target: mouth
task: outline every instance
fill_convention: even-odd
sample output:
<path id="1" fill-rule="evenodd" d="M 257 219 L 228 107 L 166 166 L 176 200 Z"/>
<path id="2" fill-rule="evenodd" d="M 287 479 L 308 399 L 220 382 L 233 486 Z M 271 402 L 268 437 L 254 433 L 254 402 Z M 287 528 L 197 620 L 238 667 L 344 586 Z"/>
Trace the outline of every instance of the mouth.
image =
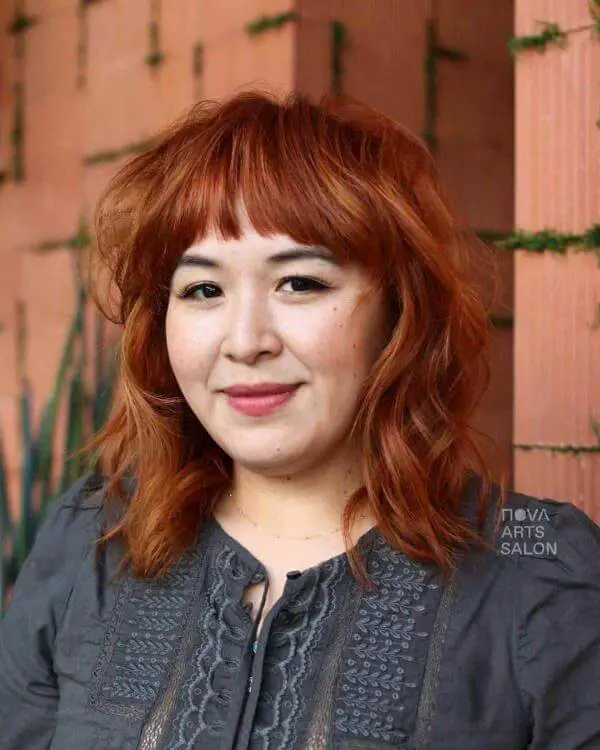
<path id="1" fill-rule="evenodd" d="M 263 416 L 277 410 L 289 402 L 294 396 L 300 387 L 301 383 L 293 386 L 280 387 L 279 389 L 260 393 L 256 392 L 246 391 L 244 395 L 238 395 L 229 390 L 225 392 L 229 405 L 235 410 L 248 416 Z"/>
<path id="2" fill-rule="evenodd" d="M 262 382 L 264 383 L 248 384 L 246 385 L 242 384 L 231 386 L 225 389 L 224 392 L 233 397 L 250 397 L 265 396 L 286 393 L 292 391 L 298 387 L 301 383 L 284 383 Z"/>

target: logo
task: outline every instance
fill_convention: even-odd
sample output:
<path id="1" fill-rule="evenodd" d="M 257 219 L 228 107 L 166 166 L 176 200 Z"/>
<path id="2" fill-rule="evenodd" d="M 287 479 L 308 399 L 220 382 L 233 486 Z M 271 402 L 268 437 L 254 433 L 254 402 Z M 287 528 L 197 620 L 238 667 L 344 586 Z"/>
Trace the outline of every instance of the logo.
<path id="1" fill-rule="evenodd" d="M 545 508 L 502 508 L 502 524 L 499 536 L 500 543 L 499 548 L 500 553 L 506 555 L 514 555 L 546 557 L 556 557 L 558 546 L 556 540 L 552 539 L 554 531 L 550 523 L 550 516 Z"/>

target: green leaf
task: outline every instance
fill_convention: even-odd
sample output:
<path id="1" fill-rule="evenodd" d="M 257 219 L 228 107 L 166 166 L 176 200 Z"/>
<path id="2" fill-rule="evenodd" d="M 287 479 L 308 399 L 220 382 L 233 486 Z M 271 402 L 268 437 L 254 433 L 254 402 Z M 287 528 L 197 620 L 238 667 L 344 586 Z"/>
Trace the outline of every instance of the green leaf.
<path id="1" fill-rule="evenodd" d="M 585 231 L 582 241 L 583 246 L 587 248 L 596 248 L 600 247 L 600 224 L 595 224 Z"/>
<path id="2" fill-rule="evenodd" d="M 21 432 L 22 444 L 22 461 L 21 490 L 19 516 L 15 529 L 15 554 L 16 562 L 18 569 L 22 566 L 28 554 L 34 539 L 37 528 L 38 520 L 34 505 L 34 488 L 36 472 L 36 447 L 32 432 L 31 415 L 31 394 L 29 382 L 25 377 L 22 383 L 22 391 L 20 399 Z"/>
<path id="3" fill-rule="evenodd" d="M 94 434 L 98 433 L 109 415 L 116 377 L 117 365 L 115 353 L 111 353 L 107 362 L 105 354 L 106 340 L 106 319 L 97 312 L 95 322 L 94 346 L 95 352 L 95 370 L 94 381 L 95 387 L 92 397 L 92 426 Z"/>
<path id="4" fill-rule="evenodd" d="M 51 480 L 56 417 L 63 395 L 67 395 L 67 427 L 64 446 L 65 458 L 57 491 L 66 491 L 89 468 L 95 468 L 96 459 L 83 454 L 74 456 L 85 444 L 89 427 L 99 432 L 109 413 L 116 378 L 117 358 L 112 351 L 109 357 L 105 352 L 105 320 L 99 316 L 96 322 L 96 340 L 97 352 L 94 392 L 88 396 L 85 389 L 86 349 L 83 334 L 84 315 L 87 299 L 85 291 L 80 284 L 76 314 L 72 321 L 58 367 L 53 390 L 44 408 L 39 430 L 33 430 L 31 415 L 31 389 L 22 367 L 19 368 L 22 390 L 20 401 L 20 417 L 23 460 L 18 520 L 11 522 L 6 477 L 6 466 L 0 441 L 0 603 L 3 615 L 11 587 L 34 542 L 35 536 L 50 504 L 56 496 L 51 487 Z M 76 367 L 73 362 L 76 347 L 78 354 Z"/>
<path id="5" fill-rule="evenodd" d="M 509 37 L 508 46 L 513 55 L 526 50 L 544 51 L 549 45 L 553 44 L 562 45 L 566 39 L 566 35 L 559 27 L 556 23 L 539 22 L 542 27 L 542 31 L 537 34 Z"/>
<path id="6" fill-rule="evenodd" d="M 51 482 L 55 428 L 58 410 L 66 385 L 69 370 L 71 366 L 76 342 L 82 331 L 85 300 L 85 294 L 81 292 L 78 308 L 74 316 L 61 357 L 52 394 L 43 411 L 38 440 L 39 450 L 39 479 L 41 486 L 41 501 L 44 510 L 54 495 L 51 488 Z"/>
<path id="7" fill-rule="evenodd" d="M 82 474 L 84 470 L 81 456 L 73 456 L 74 452 L 82 447 L 84 443 L 85 427 L 86 396 L 83 381 L 82 367 L 80 365 L 73 374 L 70 381 L 66 438 L 65 439 L 64 454 L 65 460 L 60 485 L 60 494 L 66 492 L 69 488 Z"/>
<path id="8" fill-rule="evenodd" d="M 4 602 L 6 598 L 7 589 L 10 584 L 10 567 L 12 547 L 12 523 L 9 508 L 9 503 L 7 481 L 7 472 L 2 437 L 0 434 L 0 604 Z"/>
<path id="9" fill-rule="evenodd" d="M 254 21 L 246 24 L 245 29 L 248 34 L 253 35 L 261 33 L 267 30 L 280 27 L 291 21 L 297 20 L 298 15 L 295 11 L 291 11 L 269 16 L 264 14 Z"/>
<path id="10" fill-rule="evenodd" d="M 7 471 L 4 452 L 2 435 L 0 433 L 0 546 L 5 535 L 10 530 L 11 520 L 9 505 L 7 479 Z"/>
<path id="11" fill-rule="evenodd" d="M 98 432 L 106 422 L 108 418 L 112 404 L 113 397 L 115 389 L 117 369 L 117 362 L 115 357 L 107 366 L 107 370 L 103 375 L 101 379 L 97 382 L 96 389 L 93 396 L 92 408 L 93 414 L 93 426 L 94 434 Z"/>
<path id="12" fill-rule="evenodd" d="M 17 35 L 22 33 L 30 28 L 37 23 L 37 19 L 34 16 L 28 15 L 20 11 L 17 11 L 10 24 L 7 29 L 7 33 L 10 35 Z"/>

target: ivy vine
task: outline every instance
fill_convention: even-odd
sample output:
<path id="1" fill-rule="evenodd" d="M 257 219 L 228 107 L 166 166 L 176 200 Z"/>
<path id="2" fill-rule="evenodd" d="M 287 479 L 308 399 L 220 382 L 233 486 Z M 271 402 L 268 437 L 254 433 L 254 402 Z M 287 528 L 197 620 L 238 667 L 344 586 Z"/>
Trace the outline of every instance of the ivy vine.
<path id="1" fill-rule="evenodd" d="M 12 85 L 14 105 L 11 135 L 12 153 L 12 176 L 15 182 L 20 182 L 24 180 L 24 126 L 25 114 L 24 91 L 25 41 L 25 33 L 38 22 L 35 18 L 24 11 L 23 0 L 15 0 L 15 6 L 13 20 L 9 26 L 8 33 L 14 37 L 15 71 L 15 78 Z"/>
<path id="2" fill-rule="evenodd" d="M 593 22 L 567 30 L 562 30 L 557 24 L 544 21 L 538 22 L 542 29 L 539 33 L 520 36 L 511 36 L 508 41 L 508 47 L 512 54 L 516 55 L 522 52 L 534 50 L 540 52 L 545 51 L 547 47 L 554 45 L 563 46 L 566 42 L 568 35 L 588 30 L 593 30 L 600 36 L 600 0 L 589 0 L 589 11 Z"/>
<path id="3" fill-rule="evenodd" d="M 510 315 L 505 315 L 491 314 L 488 316 L 491 325 L 495 328 L 500 329 L 510 329 L 514 328 L 514 316 Z"/>
<path id="4" fill-rule="evenodd" d="M 192 62 L 194 94 L 195 98 L 200 98 L 201 94 L 201 82 L 204 72 L 204 55 L 205 51 L 203 43 L 197 42 L 194 46 L 192 52 Z"/>
<path id="5" fill-rule="evenodd" d="M 89 30 L 88 21 L 88 15 L 87 11 L 90 6 L 98 4 L 104 0 L 78 0 L 77 10 L 78 18 L 78 36 L 77 59 L 77 88 L 83 88 L 87 81 L 88 49 Z"/>
<path id="6" fill-rule="evenodd" d="M 199 42 L 193 47 L 193 74 L 195 79 L 200 79 L 203 73 L 204 61 L 204 45 Z"/>
<path id="7" fill-rule="evenodd" d="M 22 81 L 16 81 L 13 85 L 14 107 L 13 125 L 11 134 L 11 138 L 13 149 L 13 177 L 15 182 L 20 182 L 24 180 L 24 151 L 23 147 L 24 137 L 24 93 Z M 21 59 L 21 53 L 16 56 Z"/>
<path id="8" fill-rule="evenodd" d="M 562 453 L 578 455 L 579 454 L 591 454 L 600 453 L 600 445 L 574 444 L 529 444 L 513 443 L 513 448 L 524 451 L 541 450 L 553 453 Z"/>
<path id="9" fill-rule="evenodd" d="M 33 16 L 26 14 L 22 9 L 18 3 L 13 18 L 7 29 L 8 35 L 17 36 L 25 32 L 37 23 L 37 19 Z"/>
<path id="10" fill-rule="evenodd" d="M 436 129 L 437 115 L 437 68 L 439 60 L 445 60 L 457 62 L 468 60 L 468 55 L 463 51 L 445 46 L 440 43 L 436 19 L 431 18 L 427 20 L 426 29 L 425 85 L 425 104 L 423 138 L 431 152 L 435 152 L 438 144 Z"/>
<path id="11" fill-rule="evenodd" d="M 150 68 L 155 68 L 161 65 L 164 61 L 164 57 L 160 47 L 160 0 L 150 0 L 150 9 L 149 38 L 149 52 L 145 58 L 145 62 Z"/>
<path id="12" fill-rule="evenodd" d="M 250 35 L 254 35 L 262 33 L 271 29 L 279 28 L 290 22 L 298 20 L 298 14 L 293 11 L 272 15 L 262 15 L 257 19 L 246 24 L 245 27 L 246 32 Z"/>
<path id="13" fill-rule="evenodd" d="M 590 425 L 597 441 L 597 445 L 583 444 L 572 444 L 568 443 L 562 444 L 552 444 L 534 443 L 530 444 L 520 443 L 514 443 L 513 447 L 523 451 L 542 450 L 547 452 L 578 455 L 579 454 L 593 454 L 600 453 L 600 422 L 592 417 L 590 420 Z"/>
<path id="14" fill-rule="evenodd" d="M 503 233 L 492 230 L 476 230 L 476 235 L 483 241 L 492 243 L 505 250 L 514 251 L 518 250 L 536 253 L 552 252 L 564 255 L 571 249 L 577 252 L 590 251 L 596 253 L 600 262 L 600 224 L 595 224 L 580 234 L 559 232 L 548 228 L 538 232 L 529 232 L 522 230 L 515 230 L 510 233 Z"/>
<path id="15" fill-rule="evenodd" d="M 127 156 L 139 154 L 144 152 L 151 148 L 154 142 L 153 139 L 150 139 L 128 144 L 118 149 L 102 151 L 91 154 L 83 158 L 83 164 L 86 166 L 102 163 L 107 163 L 115 161 Z"/>
<path id="16" fill-rule="evenodd" d="M 44 241 L 35 246 L 35 250 L 43 252 L 66 248 L 73 250 L 82 250 L 91 245 L 92 239 L 86 220 L 81 218 L 76 232 L 70 237 Z"/>
<path id="17" fill-rule="evenodd" d="M 532 50 L 543 51 L 550 45 L 563 45 L 566 39 L 566 33 L 560 29 L 556 23 L 539 22 L 542 27 L 542 31 L 536 34 L 532 34 L 520 36 L 511 36 L 508 41 L 508 47 L 512 54 L 515 55 L 526 50 Z"/>
<path id="18" fill-rule="evenodd" d="M 331 90 L 334 95 L 341 95 L 343 88 L 343 73 L 342 58 L 345 44 L 347 40 L 347 29 L 345 24 L 337 19 L 330 22 L 330 47 L 331 51 L 330 60 L 331 69 L 330 73 L 331 77 Z"/>
<path id="19" fill-rule="evenodd" d="M 80 0 L 77 8 L 78 26 L 77 66 L 77 87 L 82 88 L 86 85 L 86 80 L 88 53 L 88 29 L 87 6 L 90 4 L 88 0 Z"/>

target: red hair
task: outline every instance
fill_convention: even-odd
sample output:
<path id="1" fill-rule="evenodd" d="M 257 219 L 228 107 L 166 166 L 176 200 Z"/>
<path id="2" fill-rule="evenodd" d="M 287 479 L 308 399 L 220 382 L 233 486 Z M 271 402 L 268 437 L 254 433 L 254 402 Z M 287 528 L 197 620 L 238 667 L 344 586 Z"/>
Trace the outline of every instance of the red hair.
<path id="1" fill-rule="evenodd" d="M 442 194 L 432 159 L 420 141 L 392 120 L 351 99 L 326 95 L 316 104 L 297 92 L 279 100 L 273 93 L 242 92 L 221 102 L 203 101 L 159 135 L 154 147 L 126 164 L 111 181 L 98 203 L 95 220 L 98 243 L 91 254 L 92 268 L 107 269 L 119 300 L 110 311 L 93 285 L 92 293 L 103 314 L 123 328 L 120 353 L 120 401 L 107 424 L 85 449 L 95 451 L 107 480 L 107 497 L 114 491 L 125 503 L 123 514 L 103 538 L 121 537 L 133 574 L 148 577 L 165 573 L 194 541 L 197 528 L 209 520 L 218 496 L 232 479 L 232 461 L 204 430 L 182 395 L 167 359 L 165 319 L 171 277 L 179 256 L 213 226 L 224 239 L 241 237 L 235 201 L 241 197 L 253 227 L 261 234 L 286 233 L 299 243 L 326 246 L 341 259 L 359 264 L 386 293 L 392 318 L 390 340 L 366 380 L 353 429 L 363 443 L 364 487 L 352 497 L 344 514 L 344 541 L 349 548 L 348 528 L 362 502 L 367 502 L 388 541 L 412 558 L 437 564 L 446 578 L 456 562 L 456 554 L 472 545 L 488 546 L 480 527 L 486 515 L 490 472 L 470 419 L 489 382 L 490 324 L 483 294 L 474 285 L 471 261 L 475 246 L 478 265 L 492 254 L 454 214 Z M 461 513 L 461 503 L 468 478 L 480 477 L 476 525 Z M 369 581 L 357 550 L 349 550 L 352 569 L 361 581 Z M 133 491 L 126 497 L 119 482 L 130 474 L 136 479 Z"/>

